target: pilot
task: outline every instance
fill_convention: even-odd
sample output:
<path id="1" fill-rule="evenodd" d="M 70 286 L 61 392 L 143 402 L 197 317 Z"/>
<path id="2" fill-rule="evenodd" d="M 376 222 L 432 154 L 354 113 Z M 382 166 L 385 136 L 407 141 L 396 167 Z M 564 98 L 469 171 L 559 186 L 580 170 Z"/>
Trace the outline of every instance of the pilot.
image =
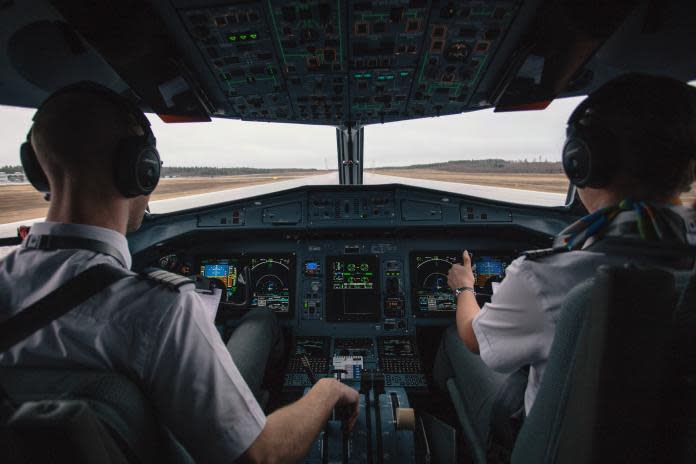
<path id="1" fill-rule="evenodd" d="M 532 407 L 543 376 L 561 306 L 567 293 L 576 285 L 594 275 L 598 265 L 621 264 L 626 259 L 591 251 L 591 246 L 610 236 L 694 244 L 696 215 L 692 209 L 680 205 L 679 196 L 688 189 L 695 178 L 696 154 L 696 89 L 672 78 L 631 73 L 619 77 L 603 85 L 581 102 L 569 118 L 563 156 L 564 168 L 589 214 L 560 233 L 551 251 L 522 257 L 512 262 L 490 302 L 480 308 L 475 297 L 472 261 L 465 250 L 462 264 L 452 265 L 447 282 L 457 295 L 456 325 L 446 331 L 435 361 L 435 378 L 443 389 L 446 379 L 454 378 L 479 443 L 486 446 L 494 398 L 511 394 L 500 388 L 512 372 L 518 375 L 529 366 L 523 401 L 518 414 L 522 420 Z"/>
<path id="2" fill-rule="evenodd" d="M 271 312 L 255 308 L 239 325 L 226 348 L 193 285 L 165 285 L 132 273 L 0 355 L 0 366 L 90 368 L 118 371 L 139 384 L 162 420 L 197 462 L 295 462 L 305 455 L 336 405 L 353 413 L 348 422 L 351 427 L 357 417 L 358 392 L 333 379 L 321 379 L 302 399 L 266 416 L 256 398 L 270 354 L 282 350 L 279 329 Z M 121 96 L 96 84 L 82 83 L 62 89 L 47 99 L 37 111 L 22 157 L 26 169 L 25 149 L 31 148 L 50 187 L 50 207 L 45 222 L 34 224 L 24 244 L 0 262 L 0 322 L 9 318 L 57 289 L 85 269 L 105 263 L 129 270 L 132 262 L 125 234 L 139 228 L 152 191 L 158 182 L 160 163 L 148 120 L 137 107 Z M 40 183 L 34 170 L 33 182 Z"/>

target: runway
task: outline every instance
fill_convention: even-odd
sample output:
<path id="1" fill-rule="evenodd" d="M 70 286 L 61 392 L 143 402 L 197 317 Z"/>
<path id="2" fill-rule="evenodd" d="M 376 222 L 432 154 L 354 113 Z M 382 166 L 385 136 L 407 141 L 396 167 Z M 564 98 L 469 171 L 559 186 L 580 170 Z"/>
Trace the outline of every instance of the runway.
<path id="1" fill-rule="evenodd" d="M 369 173 L 364 173 L 364 184 L 369 185 L 392 184 L 402 184 L 474 196 L 486 199 L 543 206 L 558 206 L 565 203 L 565 194 L 520 190 L 516 189 L 420 179 L 407 178 Z M 150 209 L 153 214 L 160 214 L 231 201 L 272 193 L 303 186 L 314 185 L 338 185 L 338 173 L 326 174 L 265 184 L 238 188 L 151 202 Z M 35 222 L 41 221 L 45 218 L 32 219 L 0 225 L 0 237 L 14 236 L 19 225 L 30 225 Z"/>

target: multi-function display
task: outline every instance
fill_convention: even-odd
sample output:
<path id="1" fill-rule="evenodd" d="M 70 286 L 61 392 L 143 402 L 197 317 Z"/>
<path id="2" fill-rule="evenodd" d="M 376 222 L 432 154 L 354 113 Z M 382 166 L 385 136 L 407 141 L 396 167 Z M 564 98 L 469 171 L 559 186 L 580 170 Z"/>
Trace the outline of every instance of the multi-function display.
<path id="1" fill-rule="evenodd" d="M 327 283 L 326 287 L 327 309 L 327 321 L 379 321 L 380 310 L 379 257 L 372 255 L 342 255 L 327 257 Z"/>

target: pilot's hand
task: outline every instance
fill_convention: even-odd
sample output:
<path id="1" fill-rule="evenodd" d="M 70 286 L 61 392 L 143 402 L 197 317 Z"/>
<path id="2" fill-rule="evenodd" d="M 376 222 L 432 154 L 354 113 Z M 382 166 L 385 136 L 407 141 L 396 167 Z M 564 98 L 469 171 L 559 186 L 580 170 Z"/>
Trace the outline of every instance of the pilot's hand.
<path id="1" fill-rule="evenodd" d="M 336 396 L 336 400 L 335 407 L 351 411 L 350 414 L 346 421 L 346 425 L 349 432 L 353 428 L 358 418 L 359 404 L 359 395 L 358 391 L 344 384 L 337 380 L 329 378 L 319 380 L 322 382 L 330 382 Z"/>
<path id="2" fill-rule="evenodd" d="M 448 284 L 451 289 L 453 289 L 464 287 L 473 287 L 475 281 L 472 266 L 471 259 L 467 251 L 464 251 L 462 257 L 462 264 L 453 264 L 448 273 Z"/>

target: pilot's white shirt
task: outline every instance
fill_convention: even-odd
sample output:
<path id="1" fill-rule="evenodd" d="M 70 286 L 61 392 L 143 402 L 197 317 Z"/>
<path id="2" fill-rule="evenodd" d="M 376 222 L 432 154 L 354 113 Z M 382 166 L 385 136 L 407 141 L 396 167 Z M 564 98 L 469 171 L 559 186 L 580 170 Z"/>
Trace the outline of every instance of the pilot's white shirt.
<path id="1" fill-rule="evenodd" d="M 506 275 L 493 296 L 490 303 L 485 304 L 473 321 L 473 329 L 479 345 L 481 359 L 493 370 L 505 373 L 513 372 L 527 365 L 531 365 L 525 397 L 525 410 L 528 415 L 533 404 L 543 377 L 561 308 L 569 291 L 581 282 L 594 276 L 599 265 L 620 265 L 626 262 L 626 257 L 607 255 L 586 250 L 577 250 L 544 257 L 537 261 L 521 257 L 512 262 L 506 270 Z M 696 212 L 688 207 L 672 207 L 683 218 L 689 243 L 696 244 Z M 631 221 L 634 216 L 631 211 L 618 216 L 615 223 Z"/>
<path id="2" fill-rule="evenodd" d="M 136 277 L 119 281 L 0 356 L 0 364 L 68 368 L 92 368 L 116 371 L 126 375 L 140 385 L 161 418 L 197 462 L 231 462 L 242 454 L 259 435 L 265 424 L 265 415 L 240 374 L 197 294 L 191 290 L 173 291 Z M 20 247 L 0 261 L 0 320 L 4 320 L 42 298 L 87 268 L 104 262 L 130 269 L 131 257 L 125 237 L 115 231 L 93 226 L 38 222 L 31 227 L 31 235 L 59 235 L 84 237 L 109 243 L 122 253 L 123 262 L 111 256 L 84 250 L 41 251 Z"/>

